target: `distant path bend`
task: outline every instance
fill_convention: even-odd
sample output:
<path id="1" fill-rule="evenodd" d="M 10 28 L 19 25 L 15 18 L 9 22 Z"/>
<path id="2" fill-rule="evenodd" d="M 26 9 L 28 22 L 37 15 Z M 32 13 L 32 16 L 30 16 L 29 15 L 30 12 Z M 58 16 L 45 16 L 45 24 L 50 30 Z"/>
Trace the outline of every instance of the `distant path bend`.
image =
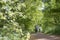
<path id="1" fill-rule="evenodd" d="M 60 36 L 48 35 L 41 33 L 33 33 L 35 34 L 31 34 L 31 36 L 30 40 L 60 40 Z"/>

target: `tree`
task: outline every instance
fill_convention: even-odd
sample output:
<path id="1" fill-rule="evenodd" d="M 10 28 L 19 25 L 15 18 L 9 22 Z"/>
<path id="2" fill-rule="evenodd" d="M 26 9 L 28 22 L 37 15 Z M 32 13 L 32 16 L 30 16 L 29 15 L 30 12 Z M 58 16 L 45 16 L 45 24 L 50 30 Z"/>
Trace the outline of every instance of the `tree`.
<path id="1" fill-rule="evenodd" d="M 2 37 L 6 37 L 10 39 L 7 39 L 7 40 L 11 39 L 9 40 L 28 40 L 26 39 L 28 34 L 30 33 L 27 33 L 33 31 L 34 27 L 34 25 L 38 23 L 39 22 L 40 22 L 42 16 L 43 16 L 42 12 L 38 10 L 39 5 L 41 5 L 41 4 L 40 0 L 0 0 L 0 34 Z M 14 39 L 14 38 L 15 38 L 16 39 Z M 2 40 L 2 39 L 1 38 L 1 40 Z"/>
<path id="2" fill-rule="evenodd" d="M 56 0 L 50 0 L 49 2 L 45 2 L 45 9 L 43 13 L 44 13 L 43 24 L 42 22 L 44 30 L 45 33 L 49 33 L 60 34 L 60 31 L 59 33 L 60 30 L 58 29 L 60 29 L 59 25 L 60 27 L 60 20 L 59 22 L 60 18 L 60 4 L 59 6 L 60 2 L 59 0 L 58 1 Z"/>

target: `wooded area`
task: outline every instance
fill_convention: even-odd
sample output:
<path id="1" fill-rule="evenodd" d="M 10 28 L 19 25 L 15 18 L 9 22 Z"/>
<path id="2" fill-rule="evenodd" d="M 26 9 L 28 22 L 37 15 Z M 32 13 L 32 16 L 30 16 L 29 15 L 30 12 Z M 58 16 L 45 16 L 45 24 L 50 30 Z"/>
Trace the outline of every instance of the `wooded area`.
<path id="1" fill-rule="evenodd" d="M 6 40 L 28 40 L 30 36 L 30 32 L 31 33 L 35 31 L 34 29 L 36 24 L 41 25 L 42 30 L 41 31 L 41 32 L 51 34 L 55 34 L 59 35 L 60 33 L 60 0 L 0 0 L 0 37 L 4 37 L 9 38 Z M 0 38 L 0 40 L 4 40 L 4 38 Z"/>

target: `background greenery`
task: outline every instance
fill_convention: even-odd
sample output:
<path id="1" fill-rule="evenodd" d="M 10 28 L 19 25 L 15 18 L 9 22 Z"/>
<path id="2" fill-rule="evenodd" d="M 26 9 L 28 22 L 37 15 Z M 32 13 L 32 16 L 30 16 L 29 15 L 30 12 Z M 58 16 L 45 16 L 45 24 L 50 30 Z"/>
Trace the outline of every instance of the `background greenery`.
<path id="1" fill-rule="evenodd" d="M 44 33 L 56 34 L 60 34 L 59 30 L 60 32 L 60 4 L 59 6 L 60 2 L 59 0 L 48 0 L 50 1 L 45 0 L 47 1 L 43 2 L 45 5 L 45 10 L 43 10 L 44 16 L 42 20 L 42 24 Z"/>

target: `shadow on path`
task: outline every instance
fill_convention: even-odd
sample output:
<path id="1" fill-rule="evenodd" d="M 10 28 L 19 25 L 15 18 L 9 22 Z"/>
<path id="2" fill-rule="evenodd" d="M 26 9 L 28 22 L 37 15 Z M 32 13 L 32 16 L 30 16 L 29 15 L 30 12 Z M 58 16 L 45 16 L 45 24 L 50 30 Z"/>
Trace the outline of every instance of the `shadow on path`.
<path id="1" fill-rule="evenodd" d="M 51 35 L 47 35 L 42 33 L 34 33 L 36 34 L 31 34 L 31 36 L 30 40 L 60 40 L 60 37 L 58 36 Z"/>

